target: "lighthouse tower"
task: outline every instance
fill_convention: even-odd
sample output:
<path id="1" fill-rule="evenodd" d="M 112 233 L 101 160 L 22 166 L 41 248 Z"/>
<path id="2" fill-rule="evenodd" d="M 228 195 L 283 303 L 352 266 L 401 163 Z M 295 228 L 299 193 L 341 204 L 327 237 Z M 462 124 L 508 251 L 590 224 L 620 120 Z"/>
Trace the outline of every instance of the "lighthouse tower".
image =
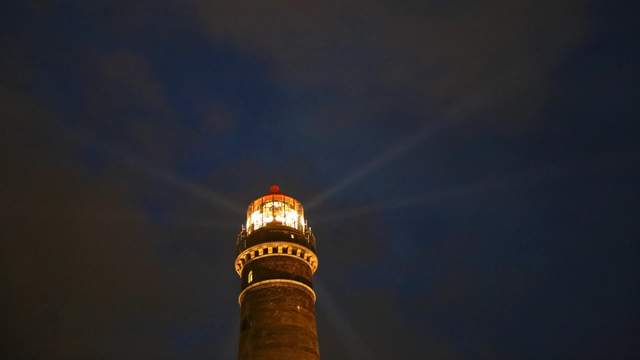
<path id="1" fill-rule="evenodd" d="M 282 193 L 277 185 L 272 185 L 269 193 L 250 203 L 248 207 L 246 222 L 237 238 L 237 256 L 235 262 L 235 269 L 241 280 L 241 289 L 238 298 L 241 317 L 239 352 L 239 360 L 313 360 L 319 359 L 319 355 L 315 311 L 316 296 L 312 284 L 312 278 L 318 266 L 318 259 L 316 253 L 316 240 L 304 216 L 303 207 L 299 201 Z"/>

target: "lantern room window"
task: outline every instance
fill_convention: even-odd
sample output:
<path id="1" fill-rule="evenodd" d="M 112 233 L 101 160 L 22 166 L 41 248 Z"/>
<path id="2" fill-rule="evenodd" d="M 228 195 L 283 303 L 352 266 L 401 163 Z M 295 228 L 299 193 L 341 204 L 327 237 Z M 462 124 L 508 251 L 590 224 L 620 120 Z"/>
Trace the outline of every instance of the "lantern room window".
<path id="1" fill-rule="evenodd" d="M 247 234 L 270 224 L 275 224 L 287 226 L 301 231 L 305 231 L 306 222 L 304 218 L 304 213 L 302 205 L 296 200 L 291 197 L 281 194 L 268 194 L 256 200 L 249 205 L 247 212 L 247 219 L 246 224 Z"/>

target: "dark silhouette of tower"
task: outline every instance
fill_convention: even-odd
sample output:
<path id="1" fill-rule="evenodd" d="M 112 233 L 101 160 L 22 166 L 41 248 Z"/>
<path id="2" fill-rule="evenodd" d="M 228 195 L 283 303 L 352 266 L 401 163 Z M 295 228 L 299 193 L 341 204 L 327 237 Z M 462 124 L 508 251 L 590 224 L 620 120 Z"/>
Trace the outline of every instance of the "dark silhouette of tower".
<path id="1" fill-rule="evenodd" d="M 315 304 L 316 296 L 312 286 L 312 277 L 318 266 L 318 259 L 316 253 L 316 239 L 306 221 L 301 203 L 289 196 L 282 194 L 278 186 L 272 185 L 269 194 L 263 196 L 254 201 L 248 206 L 246 223 L 237 238 L 237 255 L 234 267 L 241 279 L 241 289 L 238 299 L 240 305 L 241 321 L 239 352 L 239 360 L 302 360 L 319 359 L 319 351 L 315 313 Z"/>

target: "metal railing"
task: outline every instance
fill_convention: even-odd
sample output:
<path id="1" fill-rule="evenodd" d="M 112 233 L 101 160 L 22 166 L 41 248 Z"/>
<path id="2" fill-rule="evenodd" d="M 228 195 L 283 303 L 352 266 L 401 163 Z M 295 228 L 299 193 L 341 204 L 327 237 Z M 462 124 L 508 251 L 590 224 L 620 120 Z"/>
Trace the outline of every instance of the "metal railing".
<path id="1" fill-rule="evenodd" d="M 317 240 L 315 236 L 312 231 L 310 226 L 306 226 L 302 232 L 304 241 L 302 245 L 307 245 L 307 246 L 317 252 Z M 247 239 L 249 235 L 244 225 L 243 225 L 241 230 L 236 237 L 236 248 L 238 253 L 242 252 L 243 250 L 247 248 Z M 273 222 L 257 230 L 269 229 L 271 224 L 276 225 L 281 228 L 294 230 L 300 231 L 299 230 L 280 224 L 276 222 Z M 300 239 L 297 236 L 296 239 Z"/>

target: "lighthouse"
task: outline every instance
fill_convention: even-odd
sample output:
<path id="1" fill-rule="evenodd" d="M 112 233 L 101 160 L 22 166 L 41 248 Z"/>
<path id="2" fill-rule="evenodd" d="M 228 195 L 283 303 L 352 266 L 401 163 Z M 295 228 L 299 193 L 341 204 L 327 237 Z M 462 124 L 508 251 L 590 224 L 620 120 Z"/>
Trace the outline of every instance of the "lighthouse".
<path id="1" fill-rule="evenodd" d="M 238 301 L 240 308 L 240 325 L 239 360 L 294 360 L 319 360 L 319 350 L 315 311 L 316 294 L 313 289 L 312 278 L 318 267 L 318 258 L 316 252 L 316 239 L 309 226 L 301 203 L 292 197 L 282 193 L 278 185 L 273 185 L 268 193 L 251 202 L 247 210 L 246 221 L 236 241 L 237 253 L 235 261 L 235 268 L 241 283 Z"/>

